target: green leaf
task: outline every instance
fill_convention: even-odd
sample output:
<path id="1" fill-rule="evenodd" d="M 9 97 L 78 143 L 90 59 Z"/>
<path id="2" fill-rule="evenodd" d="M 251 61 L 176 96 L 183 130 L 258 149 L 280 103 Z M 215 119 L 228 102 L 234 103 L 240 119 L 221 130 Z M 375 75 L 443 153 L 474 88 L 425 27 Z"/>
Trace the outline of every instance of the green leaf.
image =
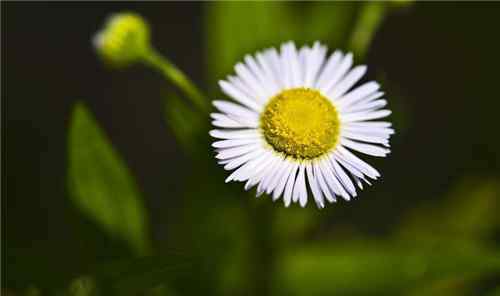
<path id="1" fill-rule="evenodd" d="M 409 245 L 398 244 L 391 242 L 362 241 L 334 242 L 288 250 L 278 265 L 276 283 L 277 295 L 400 295 L 405 291 L 419 285 L 442 280 L 498 272 L 500 268 L 500 253 L 496 250 L 482 247 L 462 241 L 455 242 L 444 239 L 439 246 Z"/>
<path id="2" fill-rule="evenodd" d="M 247 53 L 252 53 L 265 47 L 275 46 L 288 39 L 292 39 L 297 28 L 292 19 L 289 5 L 283 2 L 214 2 L 207 6 L 207 16 L 206 29 L 209 69 L 210 70 L 209 77 L 213 77 L 213 79 L 220 79 L 231 70 L 232 66 Z"/>
<path id="3" fill-rule="evenodd" d="M 311 43 L 318 40 L 329 45 L 331 50 L 338 48 L 344 50 L 345 44 L 348 38 L 355 20 L 356 14 L 359 9 L 359 4 L 350 2 L 328 2 L 316 2 L 310 3 L 311 6 L 309 10 L 304 12 L 300 7 L 296 7 L 297 14 L 307 14 L 300 19 L 304 19 L 304 24 L 300 26 L 301 29 L 300 36 L 296 36 L 296 40 L 306 43 Z"/>
<path id="4" fill-rule="evenodd" d="M 500 286 L 497 286 L 497 287 L 493 289 L 494 290 L 487 294 L 489 295 L 486 296 L 500 296 Z"/>
<path id="5" fill-rule="evenodd" d="M 139 292 L 147 290 L 156 290 L 156 295 L 174 295 L 167 282 L 181 278 L 187 278 L 191 280 L 191 275 L 200 269 L 199 262 L 201 260 L 183 252 L 167 252 L 162 256 L 147 256 L 116 261 L 97 266 L 93 278 L 104 295 L 137 295 Z"/>
<path id="6" fill-rule="evenodd" d="M 90 277 L 86 276 L 82 276 L 73 280 L 70 284 L 67 292 L 66 295 L 71 296 L 93 296 L 97 295 L 96 284 L 94 280 Z"/>
<path id="7" fill-rule="evenodd" d="M 207 7 L 206 28 L 209 68 L 209 77 L 214 80 L 220 79 L 231 72 L 232 67 L 247 54 L 252 54 L 256 51 L 269 47 L 275 47 L 286 41 L 291 40 L 298 42 L 300 47 L 303 43 L 311 43 L 318 40 L 334 47 L 341 47 L 348 34 L 356 9 L 356 5 L 351 3 L 298 3 L 276 2 L 217 2 L 211 4 Z"/>
<path id="8" fill-rule="evenodd" d="M 71 198 L 76 206 L 90 219 L 96 223 L 113 238 L 124 240 L 132 250 L 139 254 L 147 254 L 150 249 L 150 242 L 148 236 L 147 214 L 142 203 L 142 197 L 133 178 L 126 165 L 117 154 L 96 121 L 83 104 L 78 102 L 72 116 L 69 131 L 69 139 L 68 154 L 69 160 L 68 179 Z"/>
<path id="9" fill-rule="evenodd" d="M 399 234 L 403 240 L 420 240 L 425 237 L 427 239 L 438 239 L 444 237 L 466 239 L 472 241 L 485 241 L 493 236 L 496 231 L 500 228 L 500 220 L 497 215 L 500 209 L 500 203 L 498 199 L 500 195 L 500 187 L 498 179 L 494 178 L 476 177 L 471 177 L 463 180 L 453 187 L 451 191 L 446 198 L 436 205 L 435 200 L 413 210 L 407 219 L 401 223 Z"/>

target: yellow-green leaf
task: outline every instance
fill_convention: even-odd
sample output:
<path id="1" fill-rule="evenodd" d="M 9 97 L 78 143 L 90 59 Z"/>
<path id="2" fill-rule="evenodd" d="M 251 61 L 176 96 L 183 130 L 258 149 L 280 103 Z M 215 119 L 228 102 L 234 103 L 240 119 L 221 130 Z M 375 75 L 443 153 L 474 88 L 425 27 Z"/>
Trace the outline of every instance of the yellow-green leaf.
<path id="1" fill-rule="evenodd" d="M 68 162 L 69 160 L 68 177 L 70 195 L 74 203 L 88 218 L 92 220 L 113 238 L 122 240 L 128 244 L 132 250 L 139 254 L 148 253 L 150 245 L 148 233 L 147 215 L 143 205 L 143 201 L 134 179 L 131 175 L 126 165 L 116 152 L 94 118 L 83 104 L 79 102 L 76 106 L 72 115 L 69 131 Z"/>

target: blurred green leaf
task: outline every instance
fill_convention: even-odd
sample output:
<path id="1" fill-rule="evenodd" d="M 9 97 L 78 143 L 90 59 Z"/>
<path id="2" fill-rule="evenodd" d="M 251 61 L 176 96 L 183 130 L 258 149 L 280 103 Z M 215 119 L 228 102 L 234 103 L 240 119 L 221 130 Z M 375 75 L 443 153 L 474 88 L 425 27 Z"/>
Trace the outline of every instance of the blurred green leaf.
<path id="1" fill-rule="evenodd" d="M 288 295 L 401 295 L 402 291 L 418 285 L 444 279 L 472 275 L 500 270 L 500 253 L 496 250 L 492 250 L 461 242 L 452 242 L 444 241 L 441 247 L 426 247 L 415 245 L 404 245 L 395 243 L 364 241 L 350 241 L 318 245 L 288 250 L 278 266 L 276 286 L 277 294 Z"/>
<path id="2" fill-rule="evenodd" d="M 142 203 L 142 198 L 137 186 L 126 165 L 119 157 L 91 114 L 82 103 L 78 103 L 73 111 L 69 132 L 69 144 L 68 148 L 69 164 L 68 172 L 70 195 L 74 203 L 80 210 L 112 236 L 127 242 L 132 249 L 139 254 L 147 254 L 150 249 L 150 242 L 148 236 L 147 214 Z"/>
<path id="3" fill-rule="evenodd" d="M 312 2 L 308 4 L 311 5 L 309 11 L 304 11 L 299 7 L 295 7 L 297 8 L 300 19 L 304 22 L 301 26 L 300 36 L 296 36 L 295 39 L 301 42 L 311 43 L 318 40 L 329 45 L 332 49 L 336 48 L 343 49 L 351 31 L 353 23 L 356 21 L 356 14 L 359 9 L 360 4 L 351 2 L 333 2 L 322 1 L 318 2 Z M 300 17 L 303 13 L 305 16 Z"/>
<path id="4" fill-rule="evenodd" d="M 209 65 L 209 78 L 216 80 L 220 79 L 228 73 L 236 62 L 242 59 L 245 53 L 251 53 L 266 47 L 274 46 L 288 39 L 292 39 L 298 27 L 296 26 L 291 18 L 290 6 L 283 2 L 214 2 L 206 7 L 207 11 L 206 33 Z"/>
<path id="5" fill-rule="evenodd" d="M 419 285 L 412 291 L 404 295 L 413 296 L 459 296 L 474 295 L 474 293 L 471 293 L 470 283 L 470 279 L 466 277 L 458 277 L 455 278 L 440 280 Z"/>
<path id="6" fill-rule="evenodd" d="M 349 3 L 298 3 L 276 2 L 213 2 L 207 7 L 206 38 L 208 53 L 210 83 L 221 78 L 230 73 L 233 66 L 247 54 L 251 54 L 258 50 L 273 46 L 279 46 L 283 41 L 293 40 L 299 43 L 311 43 L 317 40 L 328 43 L 334 47 L 341 47 L 347 37 L 356 10 L 357 4 Z"/>
<path id="7" fill-rule="evenodd" d="M 497 179 L 487 178 L 468 178 L 463 180 L 453 188 L 446 198 L 439 203 L 433 202 L 418 208 L 413 211 L 410 216 L 400 227 L 400 235 L 402 239 L 406 240 L 415 238 L 420 240 L 424 237 L 435 237 L 439 238 L 446 237 L 458 238 L 472 240 L 486 239 L 494 234 L 496 230 L 500 228 L 500 219 L 498 215 L 500 208 L 500 183 Z"/>
<path id="8" fill-rule="evenodd" d="M 415 3 L 417 1 L 413 0 L 392 0 L 391 2 L 390 0 L 388 4 L 392 7 L 397 8 L 405 8 L 409 7 Z"/>
<path id="9" fill-rule="evenodd" d="M 188 275 L 193 272 L 194 261 L 180 253 L 170 253 L 165 256 L 149 256 L 130 259 L 125 259 L 95 266 L 91 272 L 93 276 L 81 276 L 71 281 L 69 287 L 64 295 L 73 296 L 117 295 L 123 296 L 128 295 L 159 295 L 157 296 L 175 295 L 166 284 L 167 280 L 184 275 Z"/>
<path id="10" fill-rule="evenodd" d="M 500 286 L 497 287 L 492 291 L 489 293 L 488 292 L 488 296 L 500 296 Z"/>
<path id="11" fill-rule="evenodd" d="M 23 295 L 26 296 L 40 296 L 41 294 L 40 290 L 34 287 L 31 287 L 27 288 Z"/>
<path id="12" fill-rule="evenodd" d="M 153 295 L 175 295 L 170 290 L 167 284 L 170 280 L 183 277 L 187 278 L 199 268 L 200 259 L 194 258 L 190 255 L 186 255 L 185 252 L 164 252 L 163 256 L 149 256 L 117 261 L 97 266 L 93 277 L 98 285 L 99 291 L 103 291 L 103 295 L 136 295 L 140 292 L 149 290 Z"/>
<path id="13" fill-rule="evenodd" d="M 179 96 L 174 93 L 169 93 L 164 96 L 164 115 L 167 123 L 176 138 L 185 149 L 192 153 L 190 154 L 195 156 L 200 146 L 200 137 L 198 137 L 200 133 L 207 130 L 205 128 L 209 121 L 207 117 L 197 112 L 183 100 Z"/>
<path id="14" fill-rule="evenodd" d="M 86 276 L 82 276 L 72 281 L 69 286 L 67 295 L 70 296 L 92 296 L 97 295 L 96 284 L 94 280 L 90 277 Z"/>
<path id="15" fill-rule="evenodd" d="M 153 296 L 171 296 L 176 295 L 174 292 L 165 285 L 160 285 L 156 287 L 148 290 L 148 292 L 144 295 Z"/>
<path id="16" fill-rule="evenodd" d="M 287 208 L 286 207 L 272 209 L 276 212 L 274 218 L 274 231 L 273 235 L 277 243 L 281 244 L 285 244 L 285 248 L 292 242 L 300 241 L 308 231 L 310 231 L 318 226 L 318 225 L 325 217 L 324 213 L 319 213 L 317 209 L 310 207 L 306 208 L 292 207 Z"/>

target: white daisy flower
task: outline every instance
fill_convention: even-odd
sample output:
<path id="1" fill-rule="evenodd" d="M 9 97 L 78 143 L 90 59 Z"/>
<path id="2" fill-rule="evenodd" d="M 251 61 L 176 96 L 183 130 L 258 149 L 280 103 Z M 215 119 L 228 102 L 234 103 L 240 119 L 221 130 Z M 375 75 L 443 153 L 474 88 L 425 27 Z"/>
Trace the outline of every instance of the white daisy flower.
<path id="1" fill-rule="evenodd" d="M 311 47 L 296 48 L 292 41 L 281 45 L 280 52 L 273 48 L 244 57 L 244 63 L 238 63 L 235 67 L 236 75 L 219 82 L 222 91 L 236 102 L 218 100 L 212 101 L 219 113 L 211 113 L 212 123 L 217 129 L 210 131 L 210 135 L 218 140 L 211 145 L 216 148 L 218 161 L 227 170 L 233 171 L 225 181 L 246 181 L 245 190 L 257 185 L 257 196 L 267 192 L 275 201 L 282 196 L 285 206 L 297 201 L 303 207 L 307 204 L 308 196 L 312 195 L 318 207 L 323 208 L 326 201 L 335 202 L 338 196 L 348 200 L 357 195 L 357 187 L 363 189 L 363 183 L 371 184 L 369 179 L 377 179 L 380 175 L 378 171 L 355 155 L 352 151 L 384 158 L 389 152 L 389 138 L 394 132 L 389 122 L 377 120 L 389 115 L 392 111 L 382 108 L 387 104 L 377 82 L 371 81 L 352 88 L 366 72 L 366 65 L 352 67 L 354 58 L 351 53 L 345 54 L 337 50 L 330 57 L 326 58 L 327 48 L 318 42 Z"/>

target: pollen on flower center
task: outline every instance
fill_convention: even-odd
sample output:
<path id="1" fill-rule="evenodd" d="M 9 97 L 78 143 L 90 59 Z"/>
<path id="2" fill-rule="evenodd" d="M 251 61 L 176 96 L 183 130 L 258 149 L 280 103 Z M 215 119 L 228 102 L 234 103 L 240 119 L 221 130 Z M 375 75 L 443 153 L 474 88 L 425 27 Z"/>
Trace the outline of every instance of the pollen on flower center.
<path id="1" fill-rule="evenodd" d="M 323 155 L 337 144 L 339 133 L 340 123 L 337 110 L 328 99 L 315 90 L 304 88 L 295 88 L 286 90 L 271 98 L 261 115 L 260 121 L 260 125 L 266 140 L 275 150 L 298 159 L 311 159 Z"/>

